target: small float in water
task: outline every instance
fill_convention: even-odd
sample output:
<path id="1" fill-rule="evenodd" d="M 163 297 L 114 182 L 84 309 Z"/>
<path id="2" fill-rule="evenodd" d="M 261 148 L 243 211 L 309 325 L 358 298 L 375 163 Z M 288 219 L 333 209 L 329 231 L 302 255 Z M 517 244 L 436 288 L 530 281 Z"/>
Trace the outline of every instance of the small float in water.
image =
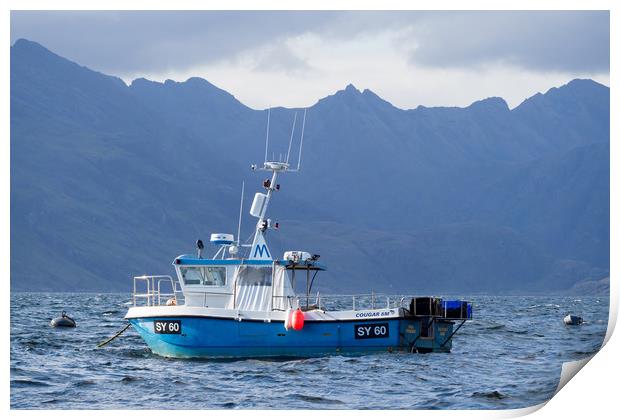
<path id="1" fill-rule="evenodd" d="M 265 191 L 256 193 L 248 213 L 257 220 L 252 241 L 245 244 L 239 240 L 243 210 L 243 187 L 237 234 L 215 233 L 210 237 L 215 253 L 211 259 L 203 257 L 204 243 L 198 240 L 196 255 L 179 255 L 172 262 L 177 278 L 165 275 L 134 276 L 132 304 L 125 317 L 156 355 L 179 358 L 204 357 L 300 357 L 377 352 L 450 352 L 453 337 L 472 315 L 472 304 L 461 300 L 446 300 L 436 297 L 388 296 L 375 294 L 327 296 L 312 291 L 317 275 L 327 268 L 319 261 L 320 255 L 305 251 L 286 251 L 281 258 L 274 256 L 266 241 L 269 232 L 280 225 L 266 216 L 271 199 L 281 190 L 277 179 L 282 173 L 300 171 L 305 117 L 304 113 L 297 166 L 289 165 L 289 158 L 295 123 L 286 159 L 267 161 L 268 134 L 263 166 L 252 170 L 268 171 L 271 175 L 261 184 Z"/>
<path id="2" fill-rule="evenodd" d="M 65 311 L 62 311 L 61 316 L 53 319 L 51 320 L 50 325 L 52 327 L 76 328 L 76 323 L 74 319 L 67 315 Z"/>
<path id="3" fill-rule="evenodd" d="M 584 322 L 583 318 L 575 315 L 569 314 L 563 319 L 564 324 L 567 325 L 580 325 Z"/>

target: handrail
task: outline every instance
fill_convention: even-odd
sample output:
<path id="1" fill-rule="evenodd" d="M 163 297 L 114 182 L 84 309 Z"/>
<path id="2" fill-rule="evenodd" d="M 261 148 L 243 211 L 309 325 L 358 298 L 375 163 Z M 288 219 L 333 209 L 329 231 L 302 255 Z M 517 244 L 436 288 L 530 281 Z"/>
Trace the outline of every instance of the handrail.
<path id="1" fill-rule="evenodd" d="M 347 304 L 343 301 L 350 297 L 351 306 L 352 310 L 360 310 L 360 303 L 364 303 L 368 304 L 368 309 L 375 309 L 379 297 L 385 298 L 386 305 L 382 308 L 396 308 L 403 305 L 404 302 L 407 297 L 402 295 L 396 295 L 384 293 L 356 294 L 341 294 L 325 295 L 317 292 L 314 305 L 320 310 L 324 310 L 324 302 L 327 301 L 341 300 L 344 302 L 337 302 L 343 305 Z M 271 299 L 284 299 L 288 300 L 288 305 L 292 306 L 291 299 L 295 300 L 301 297 L 306 298 L 306 294 L 302 295 L 289 296 L 277 295 L 273 295 Z"/>
<path id="2" fill-rule="evenodd" d="M 174 298 L 179 301 L 179 296 L 183 296 L 180 286 L 180 282 L 168 275 L 143 275 L 133 277 L 133 305 L 137 307 L 139 299 L 146 299 L 146 306 L 162 306 L 162 299 L 164 305 L 169 298 Z M 404 301 L 408 297 L 401 295 L 392 295 L 385 293 L 372 293 L 366 294 L 340 294 L 326 295 L 317 293 L 314 304 L 317 309 L 324 310 L 324 301 L 344 300 L 351 297 L 351 307 L 354 311 L 359 310 L 360 304 L 365 301 L 370 306 L 366 309 L 375 309 L 377 298 L 381 297 L 385 297 L 386 301 L 386 308 L 402 306 Z M 234 296 L 236 293 L 209 291 L 197 291 L 193 292 L 204 296 L 204 306 L 207 306 L 208 301 L 207 296 Z M 272 303 L 274 299 L 286 299 L 288 306 L 295 306 L 295 301 L 299 307 L 300 297 L 307 297 L 302 295 L 288 296 L 272 295 Z M 170 284 L 171 290 L 169 293 L 162 292 L 162 284 Z M 143 282 L 146 287 L 145 292 L 139 291 L 138 285 Z M 337 302 L 340 304 L 346 306 L 345 302 Z M 395 300 L 390 298 L 396 296 Z"/>
<path id="3" fill-rule="evenodd" d="M 177 298 L 178 291 L 177 286 L 178 280 L 174 280 L 171 276 L 167 275 L 143 275 L 133 277 L 133 293 L 132 298 L 134 307 L 138 305 L 138 298 L 146 298 L 146 306 L 161 306 L 163 297 L 167 300 L 170 298 Z M 162 293 L 162 283 L 169 283 L 171 288 L 171 293 Z M 146 291 L 142 293 L 138 291 L 138 284 L 143 282 L 146 286 Z"/>

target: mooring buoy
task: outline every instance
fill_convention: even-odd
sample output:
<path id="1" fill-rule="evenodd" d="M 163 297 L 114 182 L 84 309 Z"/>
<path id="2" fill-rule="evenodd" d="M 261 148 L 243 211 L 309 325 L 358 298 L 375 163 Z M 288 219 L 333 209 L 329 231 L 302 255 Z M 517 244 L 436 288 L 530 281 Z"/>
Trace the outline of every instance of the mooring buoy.
<path id="1" fill-rule="evenodd" d="M 563 320 L 566 325 L 579 325 L 583 323 L 583 318 L 581 317 L 569 314 Z"/>
<path id="2" fill-rule="evenodd" d="M 76 323 L 74 319 L 68 316 L 65 311 L 62 311 L 61 316 L 53 319 L 51 320 L 50 325 L 52 327 L 61 327 L 72 328 L 76 327 Z"/>

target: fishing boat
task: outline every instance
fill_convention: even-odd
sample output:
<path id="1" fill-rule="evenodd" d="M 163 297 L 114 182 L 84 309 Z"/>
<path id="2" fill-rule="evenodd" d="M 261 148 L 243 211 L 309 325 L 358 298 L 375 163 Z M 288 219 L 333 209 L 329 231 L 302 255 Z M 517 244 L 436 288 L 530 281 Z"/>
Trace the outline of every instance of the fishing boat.
<path id="1" fill-rule="evenodd" d="M 255 194 L 248 214 L 257 219 L 251 242 L 243 243 L 239 240 L 243 210 L 243 187 L 237 235 L 222 233 L 211 234 L 210 240 L 214 253 L 211 258 L 204 257 L 205 247 L 201 239 L 196 242 L 196 254 L 185 254 L 172 259 L 176 278 L 168 275 L 147 275 L 134 277 L 132 304 L 125 317 L 141 336 L 154 354 L 174 358 L 307 357 L 335 354 L 356 354 L 374 352 L 447 352 L 451 350 L 453 337 L 466 321 L 472 318 L 472 304 L 462 300 L 446 300 L 436 297 L 387 296 L 374 294 L 339 296 L 315 294 L 313 290 L 316 276 L 326 269 L 317 253 L 297 250 L 285 251 L 281 257 L 273 255 L 267 241 L 269 232 L 280 227 L 268 217 L 269 202 L 280 189 L 279 178 L 283 173 L 300 171 L 305 123 L 305 111 L 296 168 L 288 163 L 295 126 L 294 122 L 286 158 L 267 160 L 269 127 L 267 133 L 264 164 L 259 167 L 253 164 L 252 169 L 269 172 L 271 176 L 263 181 L 264 191 Z"/>

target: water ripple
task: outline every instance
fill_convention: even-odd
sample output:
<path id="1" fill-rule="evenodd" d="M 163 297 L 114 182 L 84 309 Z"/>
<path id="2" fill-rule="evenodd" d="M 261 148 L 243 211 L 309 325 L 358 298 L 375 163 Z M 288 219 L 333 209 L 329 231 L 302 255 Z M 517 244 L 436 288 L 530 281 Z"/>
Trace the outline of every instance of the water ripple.
<path id="1" fill-rule="evenodd" d="M 527 407 L 550 399 L 557 386 L 562 362 L 586 357 L 598 350 L 605 334 L 609 299 L 594 298 L 534 297 L 474 297 L 476 318 L 461 329 L 454 339 L 452 354 L 405 354 L 401 353 L 293 359 L 180 360 L 163 358 L 152 354 L 138 335 L 131 329 L 104 349 L 96 349 L 95 345 L 122 328 L 127 299 L 127 294 L 84 294 L 19 293 L 11 295 L 10 408 L 73 409 L 125 409 L 129 408 L 158 409 L 285 409 L 489 409 Z M 51 329 L 48 322 L 63 309 L 76 318 L 79 327 L 69 330 Z M 577 313 L 587 322 L 579 327 L 566 328 L 561 320 L 566 313 Z"/>

